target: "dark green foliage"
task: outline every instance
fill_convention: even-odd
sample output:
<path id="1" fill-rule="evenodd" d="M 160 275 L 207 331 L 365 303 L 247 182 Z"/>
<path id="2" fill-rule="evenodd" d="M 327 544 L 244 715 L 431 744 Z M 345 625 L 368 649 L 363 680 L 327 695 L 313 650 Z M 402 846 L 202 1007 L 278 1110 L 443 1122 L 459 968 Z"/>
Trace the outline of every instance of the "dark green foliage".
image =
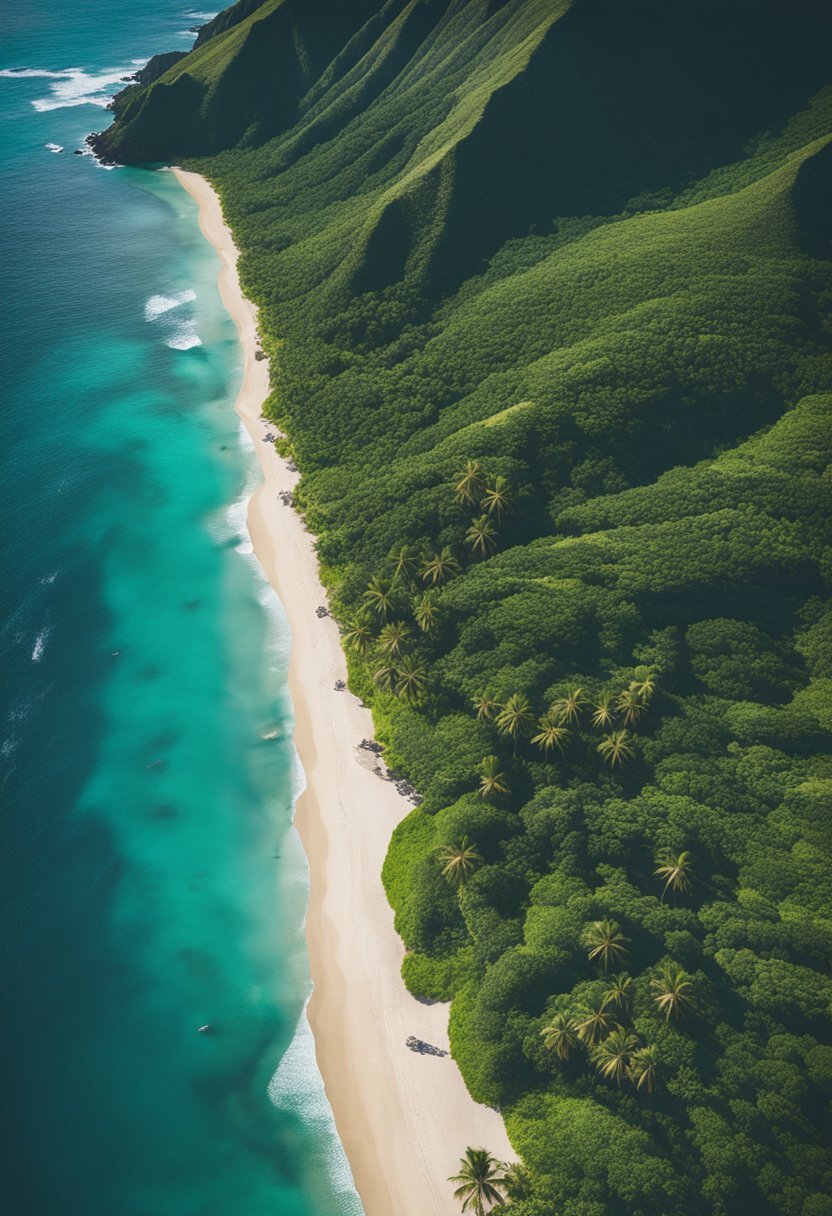
<path id="1" fill-rule="evenodd" d="M 313 532 L 350 650 L 350 687 L 371 701 L 388 762 L 415 783 L 424 801 L 396 830 L 383 872 L 413 992 L 452 1001 L 451 1045 L 473 1095 L 504 1110 L 512 1140 L 531 1171 L 511 1209 L 522 1216 L 829 1216 L 829 1160 L 832 738 L 832 120 L 832 10 L 814 0 L 438 0 L 243 2 L 210 24 L 194 53 L 118 101 L 120 120 L 100 145 L 129 160 L 185 156 L 217 185 L 241 250 L 240 273 L 259 310 L 274 388 L 269 407 L 304 475 L 295 497 Z M 602 1016 L 630 1057 L 606 1079 L 589 1041 L 560 1058 L 540 1035 L 546 1025 Z M 382 586 L 405 661 L 429 676 L 414 704 L 372 683 L 392 634 L 364 595 Z M 595 923 L 616 925 L 622 950 L 605 969 L 589 952 Z M 443 876 L 443 857 L 464 844 L 474 862 L 456 885 Z M 627 745 L 614 766 L 597 745 L 626 728 Z M 687 854 L 691 880 L 666 888 L 667 865 Z M 486 757 L 506 790 L 484 799 L 479 792 Z M 528 706 L 517 732 L 499 731 L 505 704 Z M 429 621 L 421 609 L 434 554 L 441 558 Z M 614 974 L 630 976 L 626 1001 L 604 1005 Z M 549 748 L 535 742 L 542 721 L 569 729 Z"/>

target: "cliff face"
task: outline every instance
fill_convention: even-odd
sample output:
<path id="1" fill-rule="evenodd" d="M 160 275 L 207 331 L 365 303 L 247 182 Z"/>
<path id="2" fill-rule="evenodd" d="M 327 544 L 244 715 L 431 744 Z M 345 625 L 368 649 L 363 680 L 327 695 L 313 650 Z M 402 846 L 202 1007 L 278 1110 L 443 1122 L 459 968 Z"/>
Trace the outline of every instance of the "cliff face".
<path id="1" fill-rule="evenodd" d="M 374 11 L 373 0 L 243 0 L 217 16 L 199 33 L 194 50 L 179 57 L 165 71 L 119 94 L 115 104 L 117 120 L 112 128 L 91 137 L 89 143 L 101 158 L 129 163 L 168 161 L 214 153 L 238 143 L 257 144 L 290 127 L 297 118 L 299 102 L 337 52 Z"/>

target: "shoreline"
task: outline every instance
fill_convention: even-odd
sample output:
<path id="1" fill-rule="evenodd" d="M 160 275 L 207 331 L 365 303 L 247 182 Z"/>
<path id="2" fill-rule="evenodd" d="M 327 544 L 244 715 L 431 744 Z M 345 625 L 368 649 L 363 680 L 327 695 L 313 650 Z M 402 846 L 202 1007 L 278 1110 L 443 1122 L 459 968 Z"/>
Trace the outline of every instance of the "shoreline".
<path id="1" fill-rule="evenodd" d="M 281 503 L 280 493 L 292 490 L 299 477 L 263 438 L 270 429 L 260 415 L 269 390 L 268 360 L 257 360 L 257 308 L 243 296 L 236 271 L 237 251 L 214 190 L 202 176 L 176 168 L 175 177 L 198 205 L 200 229 L 220 258 L 219 288 L 223 304 L 236 324 L 244 355 L 244 371 L 235 408 L 253 440 L 264 478 L 248 503 L 248 528 L 256 557 L 283 605 L 291 628 L 289 688 L 295 714 L 295 742 L 306 777 L 306 787 L 296 804 L 294 821 L 309 863 L 310 883 L 305 928 L 313 990 L 307 1010 L 326 1093 L 366 1216 L 457 1216 L 459 1209 L 448 1180 L 467 1146 L 484 1147 L 500 1160 L 515 1160 L 500 1113 L 473 1102 L 452 1057 L 411 1052 L 404 1042 L 410 1034 L 447 1052 L 448 1004 L 422 1004 L 408 993 L 399 974 L 404 952 L 381 881 L 381 869 L 393 829 L 413 807 L 375 768 L 375 756 L 357 747 L 363 738 L 373 738 L 372 715 L 349 691 L 335 691 L 335 682 L 346 679 L 346 665 L 335 620 L 316 616 L 316 607 L 327 603 L 311 538 L 297 512 Z"/>

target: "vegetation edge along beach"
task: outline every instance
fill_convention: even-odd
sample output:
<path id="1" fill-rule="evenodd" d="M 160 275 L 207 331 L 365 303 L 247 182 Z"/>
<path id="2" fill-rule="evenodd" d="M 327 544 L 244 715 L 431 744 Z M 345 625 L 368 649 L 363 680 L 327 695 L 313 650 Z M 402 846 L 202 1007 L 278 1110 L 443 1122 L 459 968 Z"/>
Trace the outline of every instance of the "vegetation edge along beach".
<path id="1" fill-rule="evenodd" d="M 471 1099 L 455 1066 L 448 1058 L 411 1053 L 404 1044 L 410 1035 L 447 1052 L 447 1006 L 421 1006 L 406 990 L 399 976 L 403 952 L 380 881 L 381 866 L 393 831 L 412 806 L 383 776 L 372 751 L 362 751 L 375 762 L 359 764 L 359 744 L 372 732 L 371 714 L 335 684 L 347 675 L 336 624 L 315 611 L 326 604 L 312 539 L 299 516 L 282 501 L 297 484 L 297 474 L 266 439 L 275 430 L 261 415 L 269 390 L 268 362 L 260 357 L 256 308 L 245 298 L 236 272 L 237 252 L 216 194 L 204 177 L 175 168 L 176 177 L 198 204 L 201 230 L 221 258 L 220 290 L 223 303 L 236 323 L 244 356 L 244 371 L 236 408 L 254 443 L 265 478 L 248 503 L 248 527 L 255 553 L 284 607 L 292 630 L 289 683 L 295 715 L 295 740 L 306 779 L 294 818 L 311 868 L 306 932 L 314 990 L 308 1008 L 319 1063 L 338 1129 L 367 1215 L 423 1213 L 427 1195 L 435 1211 L 453 1210 L 447 1180 L 472 1135 L 512 1156 L 499 1115 Z"/>
<path id="2" fill-rule="evenodd" d="M 301 480 L 282 483 L 312 534 L 333 617 L 303 621 L 347 648 L 350 691 L 370 705 L 386 762 L 418 791 L 420 803 L 404 820 L 392 788 L 329 742 L 309 770 L 367 785 L 352 831 L 389 791 L 392 846 L 372 859 L 395 912 L 407 987 L 425 1002 L 451 1001 L 450 1044 L 471 1095 L 504 1114 L 513 1154 L 497 1120 L 455 1129 L 495 1184 L 486 1204 L 507 1197 L 516 1216 L 741 1216 L 825 1216 L 830 1210 L 830 796 L 832 792 L 831 464 L 832 450 L 832 15 L 825 5 L 669 0 L 452 0 L 448 2 L 244 0 L 204 27 L 191 54 L 162 64 L 115 99 L 116 123 L 92 141 L 99 154 L 124 162 L 178 161 L 213 183 L 239 246 L 241 284 L 255 303 L 271 374 L 265 413 L 280 432 L 267 460 L 297 464 Z M 423 1090 L 412 1108 L 433 1121 L 446 1109 L 430 1084 L 447 1061 L 399 1049 L 404 1033 L 441 1045 L 441 1027 L 409 1030 L 380 1004 L 375 1028 Z M 454 1211 L 449 1179 L 461 1173 L 441 1136 L 443 1165 L 404 1140 L 400 1164 L 431 1189 L 412 1205 Z M 351 714 L 353 702 L 313 667 L 296 689 L 328 714 Z M 372 1135 L 352 1141 L 339 1125 L 359 1183 Z M 328 881 L 343 880 L 346 854 L 328 842 Z M 380 1053 L 371 1043 L 342 1067 L 373 1067 Z M 504 1183 L 500 1161 L 523 1158 Z M 392 1127 L 388 1110 L 364 1113 Z"/>

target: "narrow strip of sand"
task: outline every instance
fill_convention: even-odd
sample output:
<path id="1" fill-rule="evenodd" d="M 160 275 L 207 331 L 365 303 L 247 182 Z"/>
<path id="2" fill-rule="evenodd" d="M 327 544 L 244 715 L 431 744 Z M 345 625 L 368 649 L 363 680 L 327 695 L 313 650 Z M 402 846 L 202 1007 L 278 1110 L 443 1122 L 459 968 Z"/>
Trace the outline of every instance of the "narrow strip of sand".
<path id="1" fill-rule="evenodd" d="M 335 621 L 316 616 L 316 608 L 326 603 L 311 538 L 295 511 L 281 502 L 280 492 L 291 491 L 297 479 L 268 442 L 261 412 L 269 390 L 268 362 L 256 359 L 256 309 L 242 294 L 236 270 L 237 252 L 215 192 L 201 176 L 176 169 L 178 180 L 199 205 L 201 231 L 217 250 L 222 264 L 219 278 L 221 297 L 238 328 L 245 358 L 243 380 L 236 407 L 255 444 L 265 480 L 248 502 L 248 526 L 256 555 L 286 609 L 292 635 L 289 682 L 296 720 L 296 743 L 308 783 L 296 809 L 296 823 L 310 864 L 310 894 L 306 932 L 314 990 L 309 1009 L 319 1065 L 337 1125 L 367 1216 L 454 1216 L 460 1211 L 447 1181 L 467 1146 L 484 1147 L 504 1161 L 514 1157 L 499 1113 L 473 1102 L 451 1057 L 413 1053 L 405 1044 L 411 1035 L 446 1051 L 448 1006 L 421 1004 L 408 994 L 399 975 L 403 952 L 381 882 L 381 869 L 393 829 L 411 808 L 391 784 L 373 771 L 374 755 L 357 747 L 373 733 L 371 714 L 347 691 L 335 691 L 336 681 L 346 679 L 346 666 Z"/>

